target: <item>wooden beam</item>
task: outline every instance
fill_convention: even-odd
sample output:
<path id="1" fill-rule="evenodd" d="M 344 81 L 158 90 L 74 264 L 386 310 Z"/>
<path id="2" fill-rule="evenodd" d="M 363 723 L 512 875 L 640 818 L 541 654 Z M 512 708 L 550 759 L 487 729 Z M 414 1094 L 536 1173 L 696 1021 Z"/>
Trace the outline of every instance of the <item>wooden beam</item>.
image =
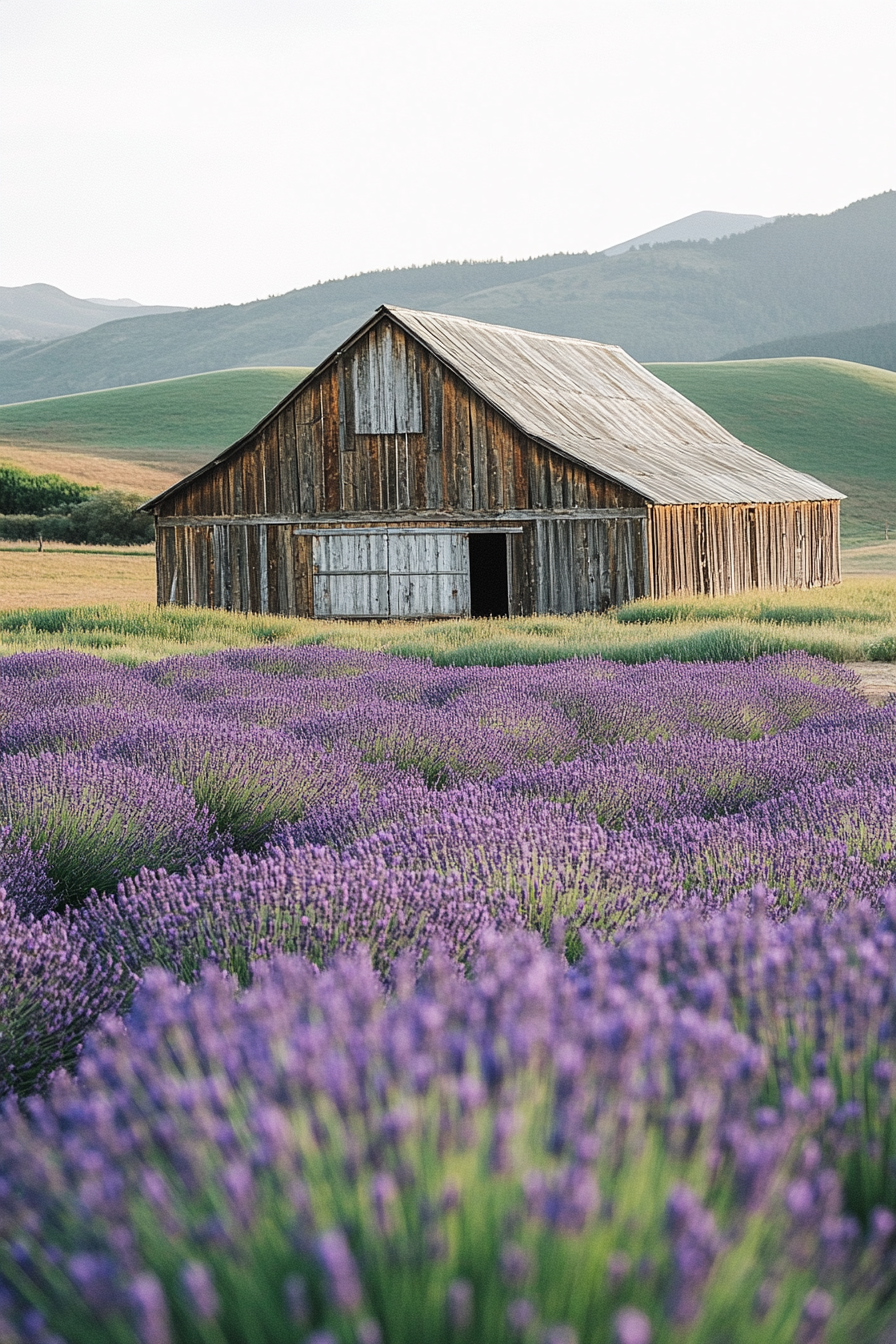
<path id="1" fill-rule="evenodd" d="M 508 510 L 493 514 L 454 510 L 449 514 L 440 514 L 425 510 L 388 516 L 378 512 L 321 516 L 293 514 L 270 515 L 260 514 L 245 514 L 206 516 L 168 516 L 155 518 L 159 528 L 170 527 L 228 525 L 312 525 L 316 527 L 343 525 L 347 522 L 358 525 L 379 524 L 413 526 L 415 519 L 436 522 L 444 518 L 446 523 L 462 520 L 466 523 L 488 526 L 492 523 L 597 519 L 647 518 L 647 510 L 640 508 L 600 509 L 542 510 Z"/>

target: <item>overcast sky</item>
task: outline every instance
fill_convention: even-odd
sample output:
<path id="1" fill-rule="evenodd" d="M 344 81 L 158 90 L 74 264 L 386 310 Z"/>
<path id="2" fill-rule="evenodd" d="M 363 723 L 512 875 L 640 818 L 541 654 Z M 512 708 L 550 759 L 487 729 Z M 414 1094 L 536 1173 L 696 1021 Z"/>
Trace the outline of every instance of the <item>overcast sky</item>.
<path id="1" fill-rule="evenodd" d="M 240 302 L 358 271 L 452 258 L 513 258 L 559 251 L 595 251 L 702 208 L 759 214 L 825 212 L 896 186 L 896 8 L 894 0 L 580 0 L 84 0 L 0 0 L 2 235 L 2 285 L 47 281 L 75 294 L 189 305 Z"/>

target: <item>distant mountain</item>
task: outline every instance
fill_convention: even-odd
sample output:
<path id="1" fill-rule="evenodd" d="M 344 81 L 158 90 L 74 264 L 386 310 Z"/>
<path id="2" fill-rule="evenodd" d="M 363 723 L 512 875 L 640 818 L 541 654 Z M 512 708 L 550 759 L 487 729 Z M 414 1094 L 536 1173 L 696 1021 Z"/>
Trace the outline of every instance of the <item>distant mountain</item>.
<path id="1" fill-rule="evenodd" d="M 86 301 L 97 305 L 112 307 L 134 308 L 144 307 L 139 302 L 126 297 L 115 299 L 109 299 L 100 297 L 88 296 Z"/>
<path id="2" fill-rule="evenodd" d="M 260 302 L 121 319 L 62 340 L 0 353 L 0 404 L 236 367 L 314 366 L 383 302 L 453 313 L 490 322 L 620 344 L 641 361 L 707 360 L 738 347 L 810 333 L 896 322 L 896 191 L 890 191 L 825 216 L 786 216 L 764 226 L 710 242 L 671 242 L 608 256 L 600 254 L 559 255 L 514 262 L 447 263 L 366 274 L 320 284 Z"/>
<path id="3" fill-rule="evenodd" d="M 875 326 L 855 328 L 850 330 L 787 338 L 744 348 L 721 356 L 726 361 L 807 356 L 831 358 L 896 371 L 896 321 Z"/>
<path id="4" fill-rule="evenodd" d="M 140 305 L 129 299 L 109 300 L 76 298 L 53 286 L 45 284 L 33 284 L 17 287 L 0 287 L 0 340 L 51 340 L 77 334 L 112 320 L 185 311 L 178 307 Z"/>
<path id="5" fill-rule="evenodd" d="M 614 256 L 641 246 L 678 241 L 713 241 L 719 238 L 742 233 L 764 224 L 773 222 L 774 218 L 750 214 L 740 214 L 712 211 L 700 211 L 604 250 L 604 256 Z"/>

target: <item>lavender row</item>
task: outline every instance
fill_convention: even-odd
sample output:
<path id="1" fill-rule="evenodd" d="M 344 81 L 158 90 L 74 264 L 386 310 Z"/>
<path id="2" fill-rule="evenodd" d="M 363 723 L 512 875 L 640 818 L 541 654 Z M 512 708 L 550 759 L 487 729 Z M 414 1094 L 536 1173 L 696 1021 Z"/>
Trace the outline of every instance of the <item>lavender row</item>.
<path id="1" fill-rule="evenodd" d="M 59 1040 L 69 1033 L 68 1058 L 74 1057 L 81 1034 L 109 1004 L 93 963 L 122 967 L 132 977 L 157 964 L 190 982 L 208 960 L 249 984 L 254 963 L 279 953 L 302 954 L 320 967 L 364 944 L 384 979 L 403 955 L 420 962 L 435 939 L 457 963 L 468 965 L 484 929 L 536 930 L 547 940 L 556 919 L 565 920 L 568 954 L 575 960 L 585 935 L 607 938 L 670 909 L 698 909 L 700 919 L 748 895 L 759 882 L 767 888 L 769 914 L 783 920 L 813 892 L 822 893 L 829 911 L 863 900 L 879 909 L 884 889 L 896 879 L 896 788 L 864 782 L 840 789 L 821 784 L 736 816 L 704 821 L 689 819 L 613 833 L 581 820 L 569 805 L 478 786 L 435 794 L 418 785 L 379 797 L 373 830 L 338 846 L 313 843 L 287 829 L 258 855 L 229 852 L 188 868 L 181 874 L 145 870 L 107 895 L 92 895 L 78 911 L 10 922 L 3 928 L 7 960 L 18 967 L 0 999 L 0 1053 L 5 1052 L 8 1088 L 20 1073 L 38 1081 L 58 1060 Z M 93 961 L 60 974 L 44 962 L 43 939 L 75 937 L 92 950 Z M 73 975 L 83 974 L 85 1003 L 95 1000 L 94 1011 L 67 1018 Z M 349 829 L 362 830 L 360 802 L 345 821 Z M 32 1030 L 19 1041 L 15 1023 L 29 1014 Z"/>
<path id="2" fill-rule="evenodd" d="M 621 667 L 596 659 L 539 668 L 443 669 L 399 659 L 315 649 L 257 651 L 175 660 L 142 669 L 121 669 L 81 655 L 47 654 L 8 657 L 0 668 L 0 805 L 15 836 L 30 841 L 36 864 L 19 910 L 37 914 L 60 902 L 76 902 L 147 865 L 178 869 L 228 847 L 256 849 L 282 824 L 304 824 L 303 834 L 326 843 L 342 844 L 351 815 L 367 831 L 407 787 L 446 791 L 475 784 L 572 805 L 582 820 L 617 829 L 660 819 L 722 816 L 818 781 L 896 781 L 894 711 L 867 711 L 856 698 L 853 674 L 808 656 L 790 655 L 743 665 Z M 0 849 L 0 882 L 12 882 L 12 849 Z M 49 868 L 50 888 L 37 870 Z"/>

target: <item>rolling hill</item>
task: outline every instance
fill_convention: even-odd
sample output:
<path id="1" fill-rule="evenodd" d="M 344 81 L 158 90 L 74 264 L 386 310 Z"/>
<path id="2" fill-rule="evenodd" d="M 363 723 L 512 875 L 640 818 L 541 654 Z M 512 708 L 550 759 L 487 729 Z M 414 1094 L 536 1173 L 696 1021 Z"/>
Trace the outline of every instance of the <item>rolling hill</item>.
<path id="1" fill-rule="evenodd" d="M 383 302 L 446 312 L 524 328 L 618 343 L 642 360 L 704 360 L 750 344 L 806 334 L 896 321 L 896 191 L 890 191 L 824 216 L 790 216 L 716 241 L 670 242 L 615 254 L 560 255 L 513 262 L 462 262 L 377 272 L 315 285 L 264 301 L 109 322 L 64 340 L 0 353 L 0 404 L 244 366 L 309 366 L 317 363 Z"/>
<path id="2" fill-rule="evenodd" d="M 827 359 L 790 359 L 740 362 L 653 364 L 652 371 L 699 405 L 746 442 L 785 463 L 816 476 L 848 495 L 843 507 L 843 539 L 848 546 L 882 540 L 887 524 L 896 536 L 896 373 Z M 0 458 L 35 471 L 52 471 L 86 483 L 109 483 L 140 469 L 145 477 L 130 486 L 151 494 L 204 462 L 251 427 L 308 372 L 300 368 L 233 370 L 0 408 Z"/>
<path id="3" fill-rule="evenodd" d="M 845 546 L 884 540 L 886 526 L 896 536 L 896 373 L 853 363 L 817 358 L 650 365 L 651 371 L 696 403 L 743 441 L 794 468 L 809 473 L 848 495 L 842 508 L 842 535 Z"/>
<path id="4" fill-rule="evenodd" d="M 793 337 L 741 349 L 721 357 L 726 360 L 741 360 L 809 356 L 843 360 L 896 371 L 896 322 L 873 326 L 812 335 Z"/>
<path id="5" fill-rule="evenodd" d="M 58 464 L 61 452 L 109 458 L 173 472 L 176 478 L 191 471 L 246 432 L 308 372 L 303 368 L 263 368 L 226 371 L 0 407 L 0 459 L 27 465 L 4 447 L 9 444 L 34 456 L 38 450 L 54 453 L 54 470 L 66 474 Z"/>

